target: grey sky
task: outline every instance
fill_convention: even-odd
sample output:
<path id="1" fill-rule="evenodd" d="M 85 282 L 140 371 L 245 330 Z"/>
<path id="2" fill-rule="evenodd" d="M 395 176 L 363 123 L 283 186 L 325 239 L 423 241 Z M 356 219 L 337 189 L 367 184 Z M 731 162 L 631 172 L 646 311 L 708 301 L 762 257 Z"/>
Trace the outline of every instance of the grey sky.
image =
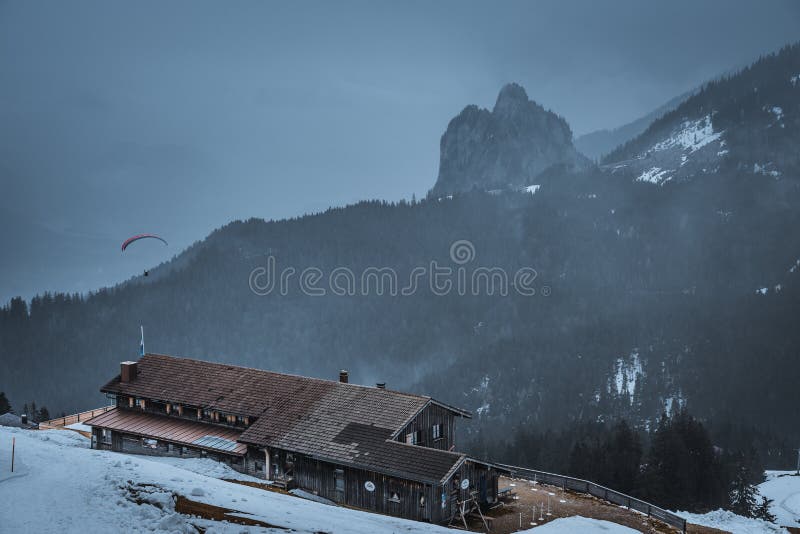
<path id="1" fill-rule="evenodd" d="M 502 83 L 521 82 L 531 97 L 567 118 L 576 133 L 623 124 L 720 72 L 739 66 L 800 37 L 800 2 L 775 1 L 739 3 L 726 1 L 436 2 L 30 2 L 0 1 L 0 222 L 16 231 L 4 234 L 0 262 L 0 300 L 45 290 L 84 290 L 119 281 L 170 256 L 232 218 L 282 218 L 366 198 L 396 199 L 425 194 L 437 175 L 439 138 L 450 118 L 471 102 L 490 108 Z M 170 242 L 170 248 L 147 243 L 129 257 L 120 255 L 118 245 L 127 235 L 143 231 L 161 232 Z"/>

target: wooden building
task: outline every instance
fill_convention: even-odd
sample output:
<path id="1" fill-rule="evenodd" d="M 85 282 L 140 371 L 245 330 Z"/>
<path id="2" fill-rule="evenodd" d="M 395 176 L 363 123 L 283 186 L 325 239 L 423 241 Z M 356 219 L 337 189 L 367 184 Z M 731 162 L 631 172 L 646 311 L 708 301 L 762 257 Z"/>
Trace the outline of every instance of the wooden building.
<path id="1" fill-rule="evenodd" d="M 347 372 L 340 373 L 340 381 L 331 381 L 149 353 L 136 362 L 122 362 L 120 374 L 100 389 L 114 398 L 115 408 L 85 422 L 92 427 L 92 447 L 131 453 L 191 457 L 206 456 L 226 463 L 238 471 L 267 479 L 287 488 L 300 488 L 334 502 L 396 516 L 435 523 L 450 521 L 465 506 L 488 506 L 497 501 L 499 468 L 454 451 L 455 417 L 470 417 L 469 413 L 424 396 L 347 383 Z"/>

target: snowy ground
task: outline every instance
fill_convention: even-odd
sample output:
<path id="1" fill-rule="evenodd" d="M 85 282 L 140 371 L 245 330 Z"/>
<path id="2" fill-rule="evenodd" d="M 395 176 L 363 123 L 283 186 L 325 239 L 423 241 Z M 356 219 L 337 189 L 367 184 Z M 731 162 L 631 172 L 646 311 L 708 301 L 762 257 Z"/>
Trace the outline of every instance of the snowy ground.
<path id="1" fill-rule="evenodd" d="M 79 423 L 74 423 L 66 426 L 65 428 L 67 428 L 73 430 L 82 431 L 91 433 L 93 428 L 89 426 L 84 424 L 85 423 L 77 422 Z"/>
<path id="2" fill-rule="evenodd" d="M 691 523 L 729 531 L 738 534 L 760 534 L 785 533 L 787 530 L 779 527 L 800 527 L 800 476 L 794 476 L 795 471 L 766 471 L 767 480 L 759 486 L 760 494 L 774 501 L 771 506 L 770 511 L 776 518 L 776 524 L 769 523 L 758 520 L 745 518 L 723 510 L 719 510 L 705 514 L 694 514 L 681 512 L 677 512 Z"/>
<path id="3" fill-rule="evenodd" d="M 767 471 L 767 480 L 759 486 L 760 493 L 774 501 L 770 510 L 776 517 L 778 524 L 791 527 L 800 527 L 800 476 L 796 476 L 794 471 Z"/>
<path id="4" fill-rule="evenodd" d="M 102 533 L 107 532 L 146 533 L 195 533 L 200 526 L 209 534 L 267 532 L 283 533 L 292 528 L 294 532 L 367 533 L 451 533 L 455 531 L 441 527 L 326 505 L 295 497 L 224 481 L 219 478 L 255 480 L 208 459 L 180 459 L 137 456 L 88 449 L 89 440 L 75 432 L 59 430 L 37 431 L 0 427 L 0 530 L 4 533 Z M 242 515 L 276 526 L 272 528 L 245 526 L 196 518 L 174 512 L 174 495 L 182 495 L 195 501 L 241 511 Z M 535 530 L 536 534 L 558 534 L 581 531 L 590 534 L 633 534 L 634 530 L 603 521 L 573 517 L 557 520 Z M 16 438 L 15 474 L 10 474 L 11 438 Z"/>
<path id="5" fill-rule="evenodd" d="M 737 534 L 788 534 L 788 531 L 774 524 L 759 520 L 742 517 L 725 510 L 717 510 L 704 514 L 696 514 L 685 512 L 675 512 L 679 515 L 683 517 L 690 523 L 713 528 Z"/>
<path id="6" fill-rule="evenodd" d="M 558 519 L 534 529 L 526 531 L 536 534 L 561 534 L 570 533 L 593 534 L 635 534 L 639 531 L 620 525 L 606 521 L 591 519 L 578 516 L 573 517 Z"/>

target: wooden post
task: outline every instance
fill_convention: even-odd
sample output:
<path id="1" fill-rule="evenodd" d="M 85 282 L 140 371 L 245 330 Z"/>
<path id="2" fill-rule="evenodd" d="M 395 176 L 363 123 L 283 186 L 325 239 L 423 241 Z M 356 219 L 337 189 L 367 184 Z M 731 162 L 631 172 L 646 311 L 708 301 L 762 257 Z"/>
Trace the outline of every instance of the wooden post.
<path id="1" fill-rule="evenodd" d="M 12 437 L 12 450 L 11 469 L 12 474 L 14 470 L 15 448 L 15 437 Z"/>

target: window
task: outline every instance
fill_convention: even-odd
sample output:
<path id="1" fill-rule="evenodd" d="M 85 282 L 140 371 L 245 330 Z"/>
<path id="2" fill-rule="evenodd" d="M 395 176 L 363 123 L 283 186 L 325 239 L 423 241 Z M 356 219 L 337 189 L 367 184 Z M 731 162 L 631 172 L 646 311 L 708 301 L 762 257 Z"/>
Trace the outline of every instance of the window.
<path id="1" fill-rule="evenodd" d="M 142 400 L 138 398 L 136 398 L 135 401 L 135 407 L 140 408 L 142 407 Z"/>
<path id="2" fill-rule="evenodd" d="M 433 425 L 432 430 L 432 436 L 434 440 L 437 440 L 442 438 L 442 425 L 439 423 Z"/>
<path id="3" fill-rule="evenodd" d="M 334 469 L 334 481 L 335 491 L 340 492 L 344 492 L 344 471 L 341 469 Z"/>
<path id="4" fill-rule="evenodd" d="M 418 436 L 419 438 L 419 434 L 417 431 L 406 434 L 405 441 L 408 444 L 417 444 L 419 441 Z"/>

